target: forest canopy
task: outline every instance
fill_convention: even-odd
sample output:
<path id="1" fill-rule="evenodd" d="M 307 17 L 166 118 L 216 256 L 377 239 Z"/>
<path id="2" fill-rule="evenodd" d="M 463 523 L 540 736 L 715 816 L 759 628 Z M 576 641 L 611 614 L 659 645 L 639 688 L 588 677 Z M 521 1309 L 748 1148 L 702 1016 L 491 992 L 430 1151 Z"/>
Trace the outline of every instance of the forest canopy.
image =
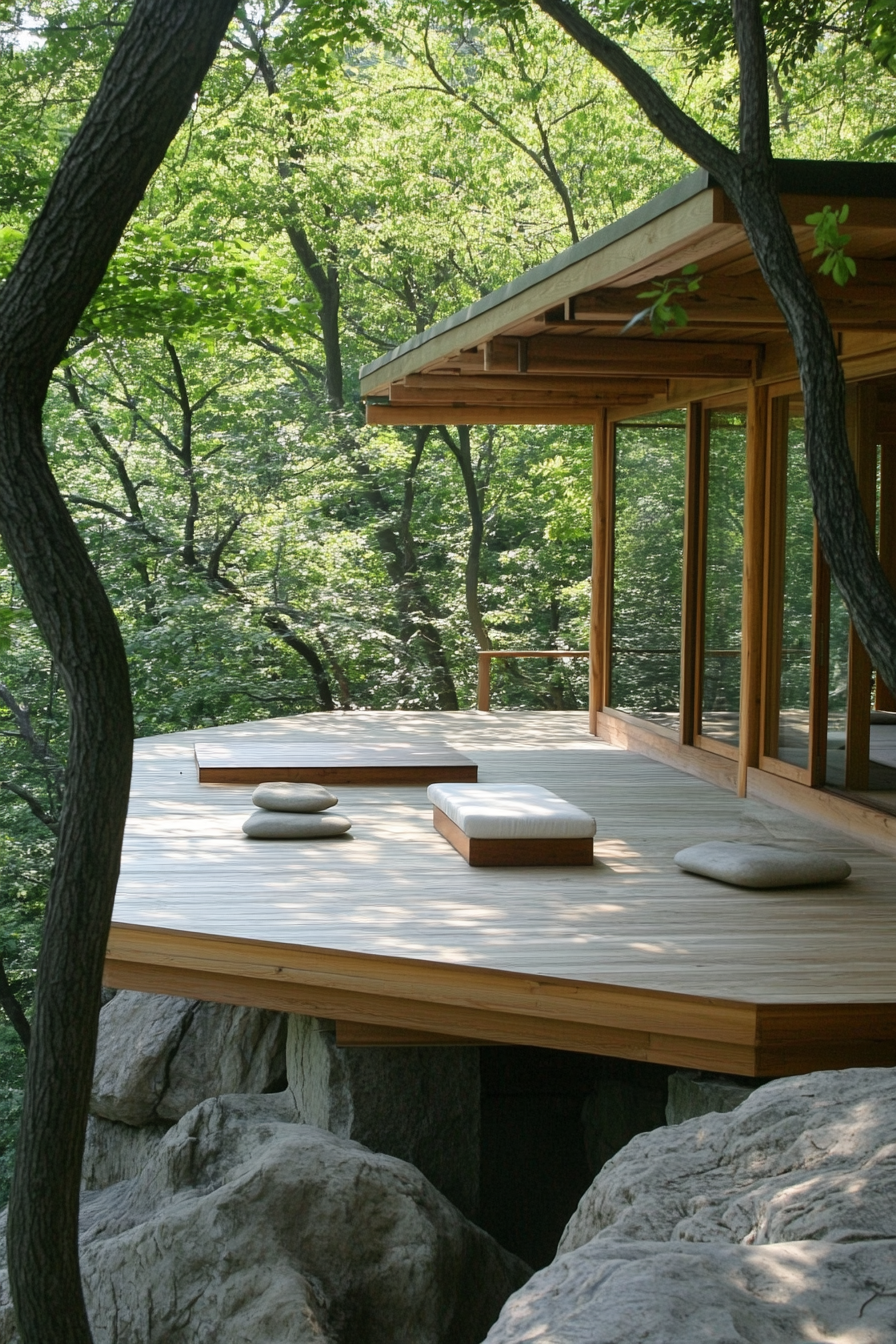
<path id="1" fill-rule="evenodd" d="M 360 365 L 647 200 L 693 167 L 649 125 L 620 87 L 537 10 L 496 6 L 491 18 L 452 5 L 313 3 L 299 7 L 248 5 L 241 9 L 185 124 L 151 185 L 54 379 L 44 418 L 48 455 L 121 624 L 130 663 L 137 731 L 142 735 L 321 709 L 457 708 L 473 704 L 477 647 L 585 648 L 587 641 L 590 431 L 580 428 L 368 429 L 356 391 Z M 63 784 L 67 712 L 57 676 L 9 566 L 3 566 L 0 602 L 0 779 L 0 957 L 27 1007 Z M 57 0 L 0 7 L 0 279 L 11 268 L 64 149 L 79 125 L 128 10 L 112 0 Z M 784 3 L 769 70 L 775 153 L 783 157 L 878 159 L 896 154 L 896 82 L 881 5 L 818 10 L 817 30 L 788 45 Z M 728 145 L 737 139 L 736 69 L 721 4 L 668 4 L 602 7 L 633 53 L 700 122 Z M 583 673 L 529 666 L 496 682 L 496 705 L 571 709 L 584 705 Z M 8 1175 L 24 1053 L 12 1026 L 2 1023 L 0 1042 L 0 1188 Z"/>

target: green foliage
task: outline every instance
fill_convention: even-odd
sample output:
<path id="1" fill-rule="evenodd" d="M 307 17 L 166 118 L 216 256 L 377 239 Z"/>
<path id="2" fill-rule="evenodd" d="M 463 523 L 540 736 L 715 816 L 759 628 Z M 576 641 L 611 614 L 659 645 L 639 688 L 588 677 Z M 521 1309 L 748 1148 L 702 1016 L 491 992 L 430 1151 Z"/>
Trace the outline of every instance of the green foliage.
<path id="1" fill-rule="evenodd" d="M 3 831 L 0 835 L 0 953 L 9 979 L 26 1011 L 30 1013 L 44 901 L 53 849 L 51 839 L 40 835 L 38 826 L 23 817 L 0 797 Z M 15 1141 L 18 1125 L 25 1065 L 25 1056 L 18 1036 L 3 1016 L 0 1020 L 0 1206 L 6 1203 L 11 1176 Z"/>
<path id="2" fill-rule="evenodd" d="M 634 417 L 617 428 L 614 585 L 613 600 L 613 663 L 611 671 L 611 705 L 639 715 L 672 722 L 679 710 L 682 569 L 684 505 L 685 437 L 683 414 L 677 413 Z"/>
<path id="3" fill-rule="evenodd" d="M 678 300 L 678 296 L 686 296 L 699 291 L 702 276 L 698 275 L 699 267 L 695 262 L 682 267 L 681 277 L 667 277 L 656 282 L 650 289 L 639 292 L 638 297 L 652 299 L 652 304 L 634 315 L 621 331 L 623 335 L 643 321 L 648 320 L 654 335 L 662 336 L 672 327 L 684 328 L 688 321 L 687 311 Z"/>
<path id="4" fill-rule="evenodd" d="M 771 58 L 782 73 L 790 73 L 798 66 L 813 61 L 821 47 L 830 42 L 867 47 L 878 64 L 886 68 L 893 67 L 895 0 L 836 0 L 765 0 L 761 8 Z M 698 72 L 727 59 L 735 50 L 731 4 L 723 0 L 587 0 L 583 10 L 598 22 L 617 26 L 624 33 L 632 34 L 646 26 L 661 25 L 671 30 L 687 47 L 691 67 Z"/>
<path id="5" fill-rule="evenodd" d="M 240 9 L 192 112 L 145 196 L 51 388 L 44 424 L 48 455 L 119 618 L 128 651 L 140 735 L 317 710 L 321 697 L 308 663 L 277 621 L 318 655 L 337 702 L 362 708 L 437 707 L 436 643 L 462 706 L 475 703 L 476 639 L 464 592 L 473 520 L 458 462 L 435 430 L 419 445 L 413 430 L 366 427 L 356 393 L 358 366 L 646 201 L 691 167 L 644 119 L 618 85 L 534 8 L 506 3 L 362 4 L 317 0 L 286 8 L 266 0 Z M 477 592 L 485 627 L 497 647 L 582 648 L 588 643 L 590 429 L 481 427 L 470 430 L 470 458 L 484 529 Z M 28 1009 L 54 840 L 48 821 L 58 815 L 67 747 L 65 698 L 8 564 L 0 559 L 0 778 L 19 792 L 0 787 L 0 941 L 8 970 Z M 81 119 L 127 11 L 92 0 L 36 0 L 0 13 L 0 280 L 13 264 L 57 163 Z M 617 702 L 647 713 L 677 710 L 682 425 L 647 425 L 622 431 L 616 610 L 620 655 L 613 672 Z M 843 11 L 848 40 L 834 40 L 829 11 L 782 2 L 768 8 L 775 68 L 775 151 L 784 156 L 869 158 L 896 123 L 889 0 Z M 737 136 L 728 0 L 614 3 L 595 10 L 692 115 L 729 142 Z M 493 703 L 510 708 L 569 708 L 586 704 L 586 666 L 530 663 L 495 670 Z M 17 1037 L 0 1022 L 0 1202 L 8 1173 L 24 1062 Z M 700 278 L 691 267 L 644 292 L 654 330 L 678 325 Z M 325 292 L 334 298 L 344 397 L 330 396 L 321 317 Z"/>
<path id="6" fill-rule="evenodd" d="M 826 204 L 821 211 L 806 216 L 806 223 L 813 226 L 816 245 L 812 257 L 825 256 L 819 268 L 820 274 L 829 275 L 839 286 L 844 286 L 850 277 L 856 276 L 856 264 L 854 259 L 846 255 L 845 250 L 851 239 L 851 235 L 839 233 L 839 225 L 847 221 L 849 210 L 848 204 L 844 204 L 838 212 Z"/>

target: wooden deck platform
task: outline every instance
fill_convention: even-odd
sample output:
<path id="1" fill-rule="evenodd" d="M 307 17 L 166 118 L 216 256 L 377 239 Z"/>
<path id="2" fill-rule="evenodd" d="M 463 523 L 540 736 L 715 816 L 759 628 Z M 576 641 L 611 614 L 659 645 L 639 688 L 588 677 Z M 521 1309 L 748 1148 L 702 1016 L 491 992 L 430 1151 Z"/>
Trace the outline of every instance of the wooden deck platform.
<path id="1" fill-rule="evenodd" d="M 451 1038 L 548 1046 L 761 1077 L 850 1065 L 896 1064 L 896 861 L 776 806 L 734 796 L 685 773 L 590 738 L 585 714 L 369 713 L 306 716 L 144 739 L 136 743 L 133 793 L 106 971 L 108 985 L 279 1008 L 338 1019 L 343 1039 L 373 1043 Z M 350 836 L 295 844 L 252 842 L 239 829 L 251 809 L 251 786 L 199 785 L 192 755 L 196 741 L 236 748 L 261 737 L 276 745 L 342 737 L 348 744 L 445 743 L 476 761 L 482 782 L 526 781 L 546 786 L 597 817 L 594 868 L 472 869 L 432 828 L 432 811 L 423 787 L 339 787 L 339 810 L 355 822 Z M 739 838 L 829 849 L 849 859 L 854 877 L 842 887 L 761 892 L 732 889 L 680 872 L 671 861 L 677 849 L 703 840 Z"/>

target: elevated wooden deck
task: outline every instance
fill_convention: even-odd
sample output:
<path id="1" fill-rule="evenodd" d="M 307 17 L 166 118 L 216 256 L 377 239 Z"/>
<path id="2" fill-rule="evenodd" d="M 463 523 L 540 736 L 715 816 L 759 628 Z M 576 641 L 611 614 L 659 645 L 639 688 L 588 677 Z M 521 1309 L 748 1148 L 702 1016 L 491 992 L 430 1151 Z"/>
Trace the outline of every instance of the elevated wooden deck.
<path id="1" fill-rule="evenodd" d="M 763 1077 L 854 1064 L 896 1064 L 896 862 L 847 837 L 769 804 L 736 797 L 703 781 L 587 736 L 586 714 L 461 713 L 312 715 L 140 740 L 136 745 L 133 793 L 107 965 L 107 984 L 303 1012 L 338 1019 L 342 1039 L 368 1043 L 454 1038 L 548 1046 Z M 597 817 L 594 868 L 471 869 L 434 830 L 423 787 L 341 787 L 339 809 L 355 822 L 350 836 L 315 843 L 250 842 L 239 829 L 250 810 L 251 786 L 199 785 L 192 754 L 196 740 L 233 745 L 262 737 L 276 744 L 324 737 L 374 745 L 388 740 L 445 742 L 478 762 L 480 781 L 531 781 L 552 789 Z M 677 848 L 711 838 L 768 841 L 837 851 L 851 862 L 854 877 L 842 887 L 763 892 L 737 890 L 683 874 L 671 862 Z"/>

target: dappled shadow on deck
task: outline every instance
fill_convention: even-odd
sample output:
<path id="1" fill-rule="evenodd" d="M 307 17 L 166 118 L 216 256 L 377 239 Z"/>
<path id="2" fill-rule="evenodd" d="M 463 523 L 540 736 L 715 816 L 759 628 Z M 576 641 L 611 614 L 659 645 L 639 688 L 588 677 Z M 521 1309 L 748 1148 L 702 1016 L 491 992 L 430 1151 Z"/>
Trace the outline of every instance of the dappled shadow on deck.
<path id="1" fill-rule="evenodd" d="M 413 713 L 304 716 L 202 731 L 206 740 L 444 741 L 478 761 L 481 781 L 530 781 L 550 788 L 596 816 L 595 863 L 592 869 L 471 869 L 434 831 L 424 788 L 339 788 L 339 810 L 353 819 L 350 837 L 283 845 L 248 841 L 239 828 L 251 809 L 251 787 L 198 785 L 192 759 L 193 732 L 142 740 L 136 744 L 134 789 L 115 919 L 124 923 L 503 970 L 567 979 L 753 1000 L 890 1001 L 896 968 L 896 864 L 851 839 L 767 804 L 742 799 L 661 764 L 589 738 L 586 715 L 577 713 Z M 841 887 L 761 892 L 730 888 L 679 872 L 672 860 L 677 849 L 708 839 L 744 839 L 835 851 L 852 863 L 854 877 Z"/>

